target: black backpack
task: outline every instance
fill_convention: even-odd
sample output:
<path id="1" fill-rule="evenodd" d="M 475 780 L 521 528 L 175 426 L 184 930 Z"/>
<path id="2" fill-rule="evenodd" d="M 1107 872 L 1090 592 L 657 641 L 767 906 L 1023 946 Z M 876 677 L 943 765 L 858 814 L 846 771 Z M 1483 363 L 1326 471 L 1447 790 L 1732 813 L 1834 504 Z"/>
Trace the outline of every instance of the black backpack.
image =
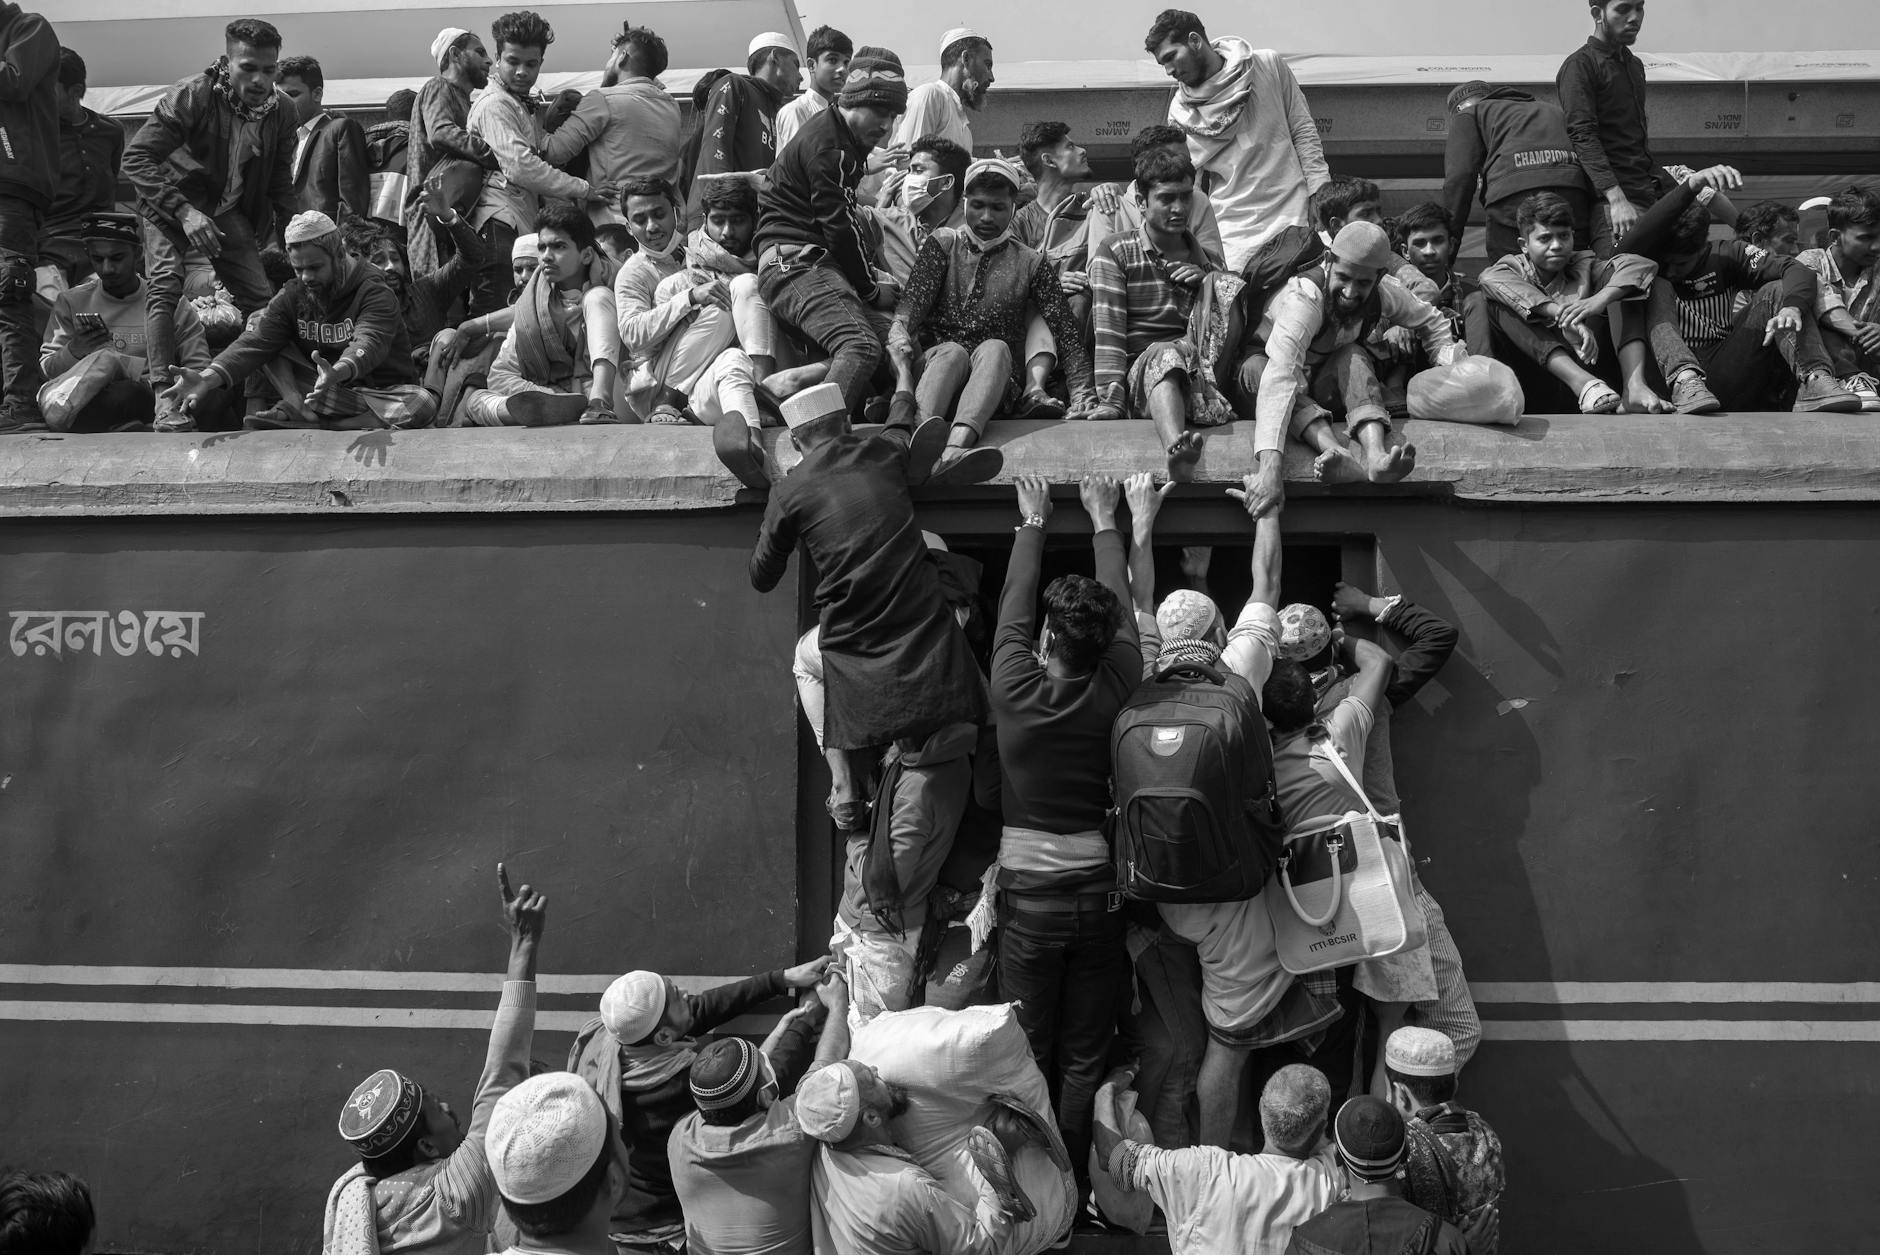
<path id="1" fill-rule="evenodd" d="M 1243 677 L 1196 664 L 1176 664 L 1141 684 L 1114 721 L 1111 744 L 1114 805 L 1109 817 L 1118 885 L 1127 898 L 1151 902 L 1206 903 L 1246 900 L 1260 892 L 1277 862 L 1286 830 L 1274 787 L 1272 749 L 1255 692 Z"/>

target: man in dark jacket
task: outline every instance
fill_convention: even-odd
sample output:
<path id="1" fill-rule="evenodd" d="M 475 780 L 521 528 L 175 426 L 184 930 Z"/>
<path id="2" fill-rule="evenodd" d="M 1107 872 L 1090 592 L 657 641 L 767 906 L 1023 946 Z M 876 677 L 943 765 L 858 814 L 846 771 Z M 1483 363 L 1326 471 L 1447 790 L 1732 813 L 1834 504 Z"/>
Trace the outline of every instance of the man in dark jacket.
<path id="1" fill-rule="evenodd" d="M 758 35 L 749 44 L 746 74 L 726 74 L 712 86 L 702 117 L 699 146 L 692 187 L 693 206 L 696 206 L 700 181 L 713 175 L 769 169 L 776 158 L 775 120 L 778 109 L 797 92 L 801 78 L 799 53 L 787 35 L 772 32 Z"/>
<path id="2" fill-rule="evenodd" d="M 368 217 L 372 208 L 370 172 L 365 131 L 355 119 L 328 112 L 323 105 L 324 77 L 319 61 L 309 56 L 295 56 L 281 62 L 280 88 L 294 103 L 297 125 L 293 170 L 294 193 L 297 210 L 316 210 L 340 221 L 343 208 L 354 217 Z"/>
<path id="3" fill-rule="evenodd" d="M 183 371 L 164 401 L 187 416 L 216 388 L 237 388 L 257 372 L 263 373 L 281 397 L 278 405 L 248 416 L 243 426 L 262 429 L 322 427 L 357 430 L 427 426 L 435 416 L 437 398 L 420 386 L 397 296 L 378 268 L 351 255 L 337 226 L 325 215 L 310 211 L 294 217 L 285 234 L 288 258 L 297 276 L 274 297 L 262 315 L 203 372 Z"/>
<path id="4" fill-rule="evenodd" d="M 246 17 L 227 24 L 225 55 L 207 70 L 173 85 L 125 150 L 123 171 L 138 192 L 138 209 L 146 220 L 150 313 L 149 359 L 153 378 L 163 378 L 175 363 L 174 310 L 183 290 L 185 256 L 194 249 L 207 253 L 219 278 L 244 316 L 265 306 L 275 293 L 259 259 L 262 249 L 275 242 L 294 211 L 293 180 L 296 116 L 292 102 L 277 89 L 281 35 L 270 23 Z M 249 154 L 239 165 L 231 161 L 232 151 Z"/>
<path id="5" fill-rule="evenodd" d="M 95 214 L 114 211 L 118 173 L 126 141 L 124 129 L 113 120 L 85 108 L 81 103 L 86 91 L 87 70 L 84 62 L 75 51 L 62 47 L 59 54 L 58 83 L 59 121 L 59 179 L 51 208 L 45 219 L 40 246 L 42 264 L 58 267 L 67 286 L 74 286 L 92 273 L 86 246 L 80 234 L 80 222 Z"/>
<path id="6" fill-rule="evenodd" d="M 0 367 L 4 373 L 4 400 L 0 402 L 0 432 L 36 428 L 42 422 L 35 397 L 43 382 L 38 360 L 39 338 L 34 318 L 33 298 L 41 225 L 54 200 L 59 174 L 58 40 L 50 23 L 40 15 L 26 13 L 11 0 L 0 2 L 0 253 Z"/>
<path id="7" fill-rule="evenodd" d="M 867 172 L 868 157 L 906 106 L 907 86 L 899 58 L 865 49 L 856 55 L 835 106 L 807 122 L 773 167 L 760 199 L 760 218 L 755 243 L 761 292 L 775 314 L 832 355 L 828 381 L 840 388 L 852 410 L 866 398 L 883 351 L 881 335 L 868 309 L 892 312 L 900 295 L 895 284 L 876 268 L 856 207 L 856 189 Z"/>
<path id="8" fill-rule="evenodd" d="M 1557 193 L 1574 208 L 1576 248 L 1591 247 L 1589 220 L 1590 186 L 1576 156 L 1564 112 L 1554 103 L 1540 101 L 1520 89 L 1473 81 L 1456 88 L 1449 96 L 1443 203 L 1451 224 L 1453 249 L 1459 247 L 1472 202 L 1478 195 L 1485 207 L 1487 222 L 1487 260 L 1491 263 L 1519 249 L 1516 213 L 1521 201 L 1536 190 Z"/>

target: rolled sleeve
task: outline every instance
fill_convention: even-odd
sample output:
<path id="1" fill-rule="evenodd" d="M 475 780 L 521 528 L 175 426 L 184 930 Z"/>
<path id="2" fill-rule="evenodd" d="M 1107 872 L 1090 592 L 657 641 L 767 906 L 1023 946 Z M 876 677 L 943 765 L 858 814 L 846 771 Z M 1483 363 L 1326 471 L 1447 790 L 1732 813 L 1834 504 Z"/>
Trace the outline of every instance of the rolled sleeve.
<path id="1" fill-rule="evenodd" d="M 1261 378 L 1257 397 L 1254 454 L 1283 449 L 1291 417 L 1307 386 L 1306 363 L 1310 342 L 1323 317 L 1322 299 L 1314 286 L 1299 280 L 1291 280 L 1274 300 L 1265 348 L 1268 365 Z"/>
<path id="2" fill-rule="evenodd" d="M 1279 626 L 1277 608 L 1262 602 L 1250 601 L 1245 607 L 1230 634 L 1222 658 L 1225 665 L 1248 682 L 1253 688 L 1257 698 L 1271 672 L 1279 648 Z"/>

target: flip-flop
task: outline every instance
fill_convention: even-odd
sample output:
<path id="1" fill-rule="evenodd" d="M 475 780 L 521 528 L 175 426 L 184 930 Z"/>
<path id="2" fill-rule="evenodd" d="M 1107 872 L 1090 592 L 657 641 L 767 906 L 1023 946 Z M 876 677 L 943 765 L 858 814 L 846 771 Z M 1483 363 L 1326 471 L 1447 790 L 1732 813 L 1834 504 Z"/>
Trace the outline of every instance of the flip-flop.
<path id="1" fill-rule="evenodd" d="M 976 446 L 959 452 L 957 456 L 942 458 L 925 481 L 929 485 L 961 485 L 983 483 L 997 476 L 1003 468 L 1003 453 L 997 447 Z"/>
<path id="2" fill-rule="evenodd" d="M 667 403 L 662 403 L 654 408 L 649 414 L 646 421 L 650 424 L 665 425 L 694 425 L 696 421 L 687 411 Z"/>
<path id="3" fill-rule="evenodd" d="M 586 408 L 577 422 L 581 425 L 622 425 L 625 421 L 610 408 Z"/>
<path id="4" fill-rule="evenodd" d="M 1578 400 L 1579 407 L 1581 414 L 1613 414 L 1622 406 L 1622 397 L 1606 383 L 1597 379 L 1592 379 L 1581 389 Z"/>
<path id="5" fill-rule="evenodd" d="M 992 1132 L 983 1126 L 976 1126 L 968 1135 L 967 1148 L 972 1161 L 998 1198 L 1004 1215 L 1014 1223 L 1027 1223 L 1036 1218 L 1036 1209 L 1017 1180 L 1003 1146 Z"/>
<path id="6" fill-rule="evenodd" d="M 1064 418 L 1068 408 L 1067 404 L 1046 393 L 1026 391 L 1014 405 L 1010 416 L 1015 419 L 1029 419 L 1050 420 Z"/>

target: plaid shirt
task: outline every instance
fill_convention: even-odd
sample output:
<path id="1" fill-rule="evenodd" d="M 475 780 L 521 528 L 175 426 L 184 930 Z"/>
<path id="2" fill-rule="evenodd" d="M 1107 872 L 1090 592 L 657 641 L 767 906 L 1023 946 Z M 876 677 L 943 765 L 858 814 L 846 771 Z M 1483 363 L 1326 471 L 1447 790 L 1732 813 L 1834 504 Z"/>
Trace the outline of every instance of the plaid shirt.
<path id="1" fill-rule="evenodd" d="M 1088 275 L 1093 302 L 1095 384 L 1099 395 L 1108 395 L 1107 389 L 1121 386 L 1130 363 L 1153 343 L 1184 338 L 1197 291 L 1180 287 L 1165 278 L 1169 262 L 1149 240 L 1146 229 L 1111 235 L 1091 251 Z M 1192 233 L 1184 236 L 1196 264 L 1208 267 L 1208 258 Z"/>
<path id="2" fill-rule="evenodd" d="M 1825 316 L 1837 309 L 1846 309 L 1850 317 L 1863 322 L 1880 321 L 1880 262 L 1850 276 L 1843 274 L 1830 247 L 1803 251 L 1796 260 L 1817 274 L 1818 286 L 1815 311 L 1818 317 Z"/>

